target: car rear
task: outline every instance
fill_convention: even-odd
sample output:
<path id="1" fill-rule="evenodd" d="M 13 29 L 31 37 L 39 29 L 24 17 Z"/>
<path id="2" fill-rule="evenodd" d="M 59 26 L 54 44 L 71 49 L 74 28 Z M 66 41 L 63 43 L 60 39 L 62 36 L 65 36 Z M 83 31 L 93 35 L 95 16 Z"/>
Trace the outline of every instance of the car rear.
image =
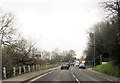
<path id="1" fill-rule="evenodd" d="M 79 68 L 84 69 L 86 68 L 84 63 L 81 63 L 79 66 Z"/>
<path id="2" fill-rule="evenodd" d="M 62 64 L 61 69 L 62 70 L 63 69 L 67 69 L 68 71 L 69 67 L 69 64 L 66 63 Z"/>

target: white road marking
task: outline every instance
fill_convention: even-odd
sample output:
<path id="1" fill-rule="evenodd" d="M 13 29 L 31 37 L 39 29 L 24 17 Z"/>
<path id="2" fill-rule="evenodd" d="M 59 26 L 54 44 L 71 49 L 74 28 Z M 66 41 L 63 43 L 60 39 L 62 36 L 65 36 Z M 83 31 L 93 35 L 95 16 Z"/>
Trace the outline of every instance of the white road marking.
<path id="1" fill-rule="evenodd" d="M 76 79 L 78 83 L 80 83 L 78 79 Z"/>
<path id="2" fill-rule="evenodd" d="M 74 73 L 73 76 L 74 77 L 75 77 Z"/>
<path id="3" fill-rule="evenodd" d="M 80 83 L 80 82 L 74 74 L 73 72 L 73 68 L 71 68 L 71 72 L 74 78 L 75 78 L 78 83 Z"/>
<path id="4" fill-rule="evenodd" d="M 46 73 L 35 78 L 30 81 L 34 81 L 48 74 L 54 72 L 52 71 L 47 73 Z"/>

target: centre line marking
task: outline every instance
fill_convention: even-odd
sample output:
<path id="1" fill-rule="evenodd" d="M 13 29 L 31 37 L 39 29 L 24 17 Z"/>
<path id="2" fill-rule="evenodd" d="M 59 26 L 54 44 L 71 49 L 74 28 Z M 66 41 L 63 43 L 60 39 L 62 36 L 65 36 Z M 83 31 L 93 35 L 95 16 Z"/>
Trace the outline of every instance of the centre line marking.
<path id="1" fill-rule="evenodd" d="M 71 72 L 74 78 L 75 78 L 78 83 L 80 83 L 80 82 L 74 74 L 73 72 L 73 68 L 71 68 Z"/>

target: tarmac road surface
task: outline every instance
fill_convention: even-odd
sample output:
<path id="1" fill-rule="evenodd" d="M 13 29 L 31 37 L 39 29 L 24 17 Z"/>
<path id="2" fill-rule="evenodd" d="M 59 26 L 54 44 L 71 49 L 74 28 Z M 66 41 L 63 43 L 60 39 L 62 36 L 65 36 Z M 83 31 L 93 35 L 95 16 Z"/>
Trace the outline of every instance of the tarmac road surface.
<path id="1" fill-rule="evenodd" d="M 77 67 L 70 67 L 70 69 L 68 70 L 62 70 L 60 69 L 47 73 L 36 78 L 31 80 L 31 83 L 71 83 L 69 82 L 74 83 L 114 83 L 112 82 L 107 80 L 94 73 L 89 71 L 86 69 L 80 69 Z"/>

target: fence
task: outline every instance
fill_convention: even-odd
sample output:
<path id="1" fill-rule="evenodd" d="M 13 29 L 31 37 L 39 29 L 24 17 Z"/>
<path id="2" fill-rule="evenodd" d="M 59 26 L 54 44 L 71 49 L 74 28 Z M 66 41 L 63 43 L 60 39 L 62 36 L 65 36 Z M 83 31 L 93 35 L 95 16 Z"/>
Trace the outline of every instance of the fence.
<path id="1" fill-rule="evenodd" d="M 52 65 L 41 65 L 43 66 L 37 65 L 29 65 L 25 66 L 13 67 L 13 69 L 12 70 L 8 70 L 4 67 L 3 66 L 2 76 L 3 74 L 3 79 L 4 79 L 15 76 L 27 73 L 37 71 L 46 69 L 51 68 L 54 66 Z M 9 73 L 8 74 L 8 72 L 9 72 Z M 10 75 L 9 76 L 9 74 L 10 74 Z"/>

